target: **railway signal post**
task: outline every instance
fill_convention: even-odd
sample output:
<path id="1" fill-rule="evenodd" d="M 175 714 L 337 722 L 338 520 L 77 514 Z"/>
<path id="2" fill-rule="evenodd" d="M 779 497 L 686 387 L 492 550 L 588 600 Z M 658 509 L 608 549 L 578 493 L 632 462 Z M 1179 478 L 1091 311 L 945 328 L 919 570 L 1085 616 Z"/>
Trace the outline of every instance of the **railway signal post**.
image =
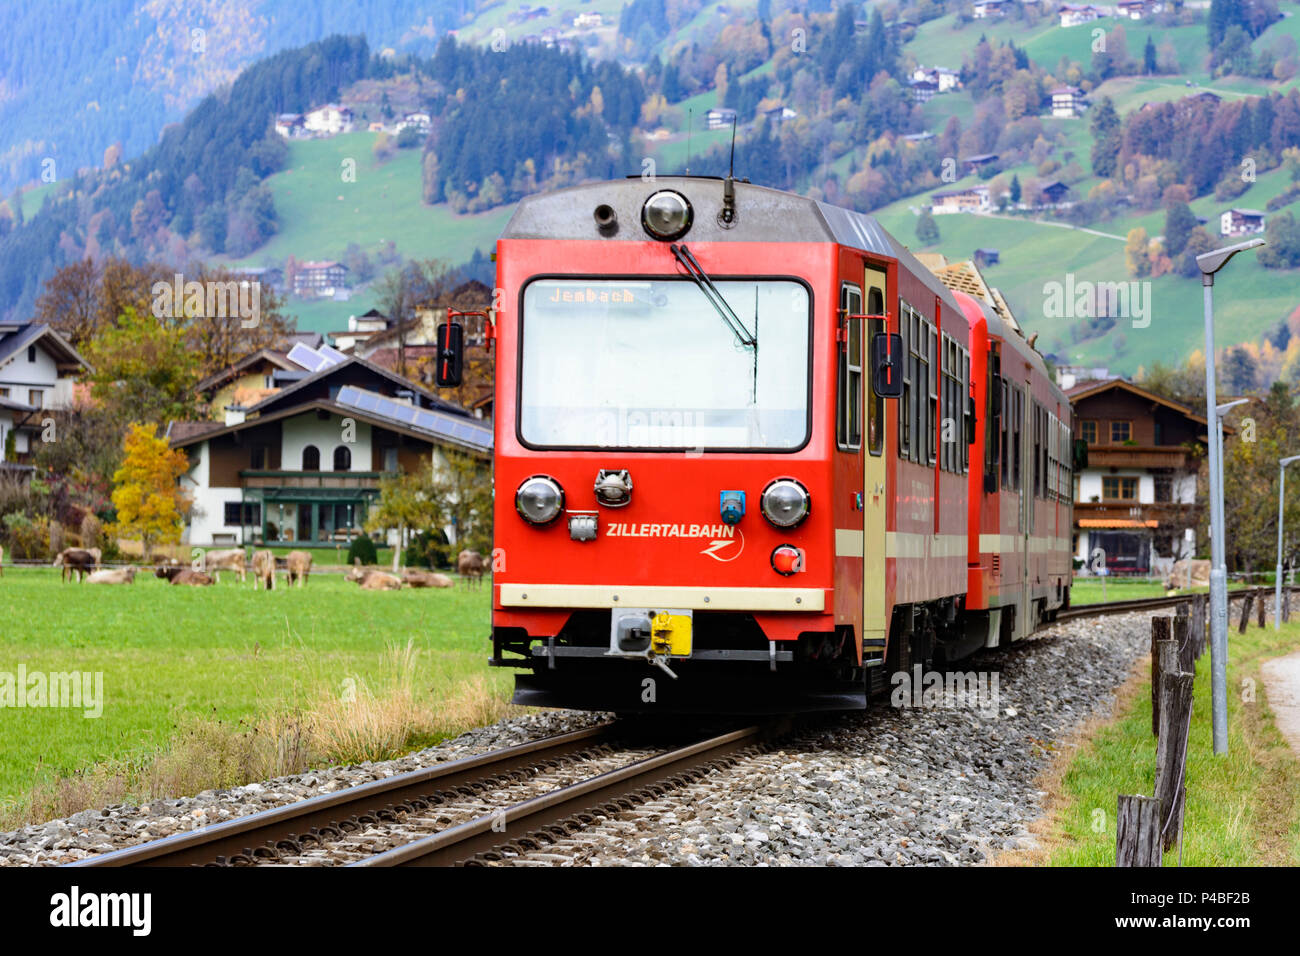
<path id="1" fill-rule="evenodd" d="M 1222 449 L 1217 437 L 1219 411 L 1216 396 L 1212 289 L 1215 275 L 1235 254 L 1264 244 L 1265 239 L 1255 238 L 1245 242 L 1204 253 L 1196 258 L 1203 275 L 1205 333 L 1206 347 L 1206 391 L 1207 427 L 1215 427 L 1216 434 L 1207 436 L 1210 449 L 1209 476 L 1209 492 L 1211 511 L 1211 540 L 1210 607 L 1213 741 L 1215 754 L 1225 754 L 1228 748 L 1226 703 L 1227 609 L 1222 465 Z"/>

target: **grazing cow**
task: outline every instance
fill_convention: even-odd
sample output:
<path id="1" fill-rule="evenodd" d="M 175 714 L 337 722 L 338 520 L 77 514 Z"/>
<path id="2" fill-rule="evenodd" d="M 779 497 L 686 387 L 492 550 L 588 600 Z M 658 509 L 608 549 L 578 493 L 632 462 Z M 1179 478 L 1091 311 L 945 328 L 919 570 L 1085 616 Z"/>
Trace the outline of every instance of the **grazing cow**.
<path id="1" fill-rule="evenodd" d="M 275 585 L 275 578 L 276 560 L 273 552 L 266 550 L 254 551 L 252 565 L 255 589 L 260 582 L 266 590 L 273 590 Z"/>
<path id="2" fill-rule="evenodd" d="M 453 579 L 443 574 L 407 568 L 403 570 L 402 578 L 403 582 L 413 588 L 449 588 L 454 586 Z"/>
<path id="3" fill-rule="evenodd" d="M 182 568 L 178 566 L 164 566 L 155 569 L 155 577 L 166 580 L 170 583 L 175 581 L 176 577 L 188 569 Z"/>
<path id="4" fill-rule="evenodd" d="M 1210 561 L 1205 559 L 1192 560 L 1182 559 L 1174 563 L 1165 581 L 1165 589 L 1208 586 L 1210 574 Z M 1189 582 L 1189 562 L 1191 574 Z"/>
<path id="5" fill-rule="evenodd" d="M 465 549 L 458 554 L 458 572 L 465 580 L 468 586 L 472 584 L 481 584 L 483 575 L 486 569 L 486 563 L 482 555 L 477 551 Z"/>
<path id="6" fill-rule="evenodd" d="M 177 573 L 170 576 L 170 584 L 180 586 L 209 586 L 214 584 L 213 578 L 208 574 L 187 569 L 177 569 Z"/>
<path id="7" fill-rule="evenodd" d="M 310 553 L 302 551 L 293 551 L 288 554 L 286 558 L 287 573 L 286 578 L 287 584 L 291 585 L 305 586 L 311 567 L 313 559 Z"/>
<path id="8" fill-rule="evenodd" d="M 204 570 L 212 572 L 215 579 L 219 584 L 219 570 L 225 570 L 238 572 L 241 583 L 246 581 L 247 559 L 243 549 L 230 549 L 218 551 L 207 551 L 204 556 Z"/>
<path id="9" fill-rule="evenodd" d="M 61 568 L 61 580 L 66 582 L 74 574 L 78 575 L 79 582 L 84 580 L 87 574 L 91 573 L 97 566 L 98 562 L 95 554 L 88 550 L 77 548 L 66 548 L 57 555 L 52 566 Z"/>
<path id="10" fill-rule="evenodd" d="M 100 570 L 91 572 L 86 579 L 86 583 L 113 584 L 132 584 L 137 570 L 133 565 L 125 568 Z"/>
<path id="11" fill-rule="evenodd" d="M 364 575 L 360 582 L 360 589 L 375 591 L 400 590 L 402 586 L 402 581 L 394 575 L 374 569 Z"/>

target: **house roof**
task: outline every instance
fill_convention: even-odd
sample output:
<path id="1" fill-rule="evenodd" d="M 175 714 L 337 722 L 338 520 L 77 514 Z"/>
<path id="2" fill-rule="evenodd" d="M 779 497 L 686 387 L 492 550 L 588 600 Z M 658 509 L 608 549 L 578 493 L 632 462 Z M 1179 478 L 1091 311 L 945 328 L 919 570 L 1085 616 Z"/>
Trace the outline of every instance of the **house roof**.
<path id="1" fill-rule="evenodd" d="M 323 399 L 319 399 L 228 425 L 219 423 L 174 421 L 168 425 L 167 435 L 173 448 L 184 448 L 208 440 L 239 432 L 246 429 L 320 410 L 355 419 L 412 437 L 443 444 L 458 444 L 479 452 L 487 450 L 476 444 L 457 441 L 445 434 L 431 431 L 408 422 L 353 405 Z M 463 416 L 468 423 L 483 427 L 481 421 L 471 416 Z M 208 426 L 194 429 L 190 426 Z"/>
<path id="2" fill-rule="evenodd" d="M 466 414 L 459 406 L 446 402 L 417 384 L 365 359 L 355 356 L 350 356 L 343 361 L 326 367 L 264 399 L 247 410 L 252 413 L 261 413 L 289 399 L 302 389 L 338 374 L 343 370 L 356 367 L 361 367 L 404 389 L 409 389 L 428 401 L 431 408 L 461 414 Z"/>
<path id="3" fill-rule="evenodd" d="M 29 413 L 38 410 L 33 406 L 28 405 L 6 398 L 0 397 L 0 409 L 25 413 Z"/>
<path id="4" fill-rule="evenodd" d="M 1065 391 L 1072 404 L 1079 400 L 1107 391 L 1118 388 L 1176 411 L 1203 425 L 1208 425 L 1206 418 L 1192 411 L 1190 407 L 1150 391 L 1122 378 L 1113 378 L 1105 380 L 1090 382 L 1078 385 Z M 1226 432 L 1229 426 L 1224 425 Z"/>
<path id="5" fill-rule="evenodd" d="M 1235 207 L 1230 210 L 1231 213 L 1245 217 L 1256 218 L 1263 218 L 1266 214 L 1259 210 L 1243 208 L 1235 208 Z"/>
<path id="6" fill-rule="evenodd" d="M 265 348 L 256 351 L 212 374 L 198 383 L 195 390 L 202 393 L 216 388 L 238 377 L 242 373 L 259 362 L 266 361 L 283 370 L 295 370 L 301 367 L 289 360 L 284 352 Z"/>
<path id="7" fill-rule="evenodd" d="M 21 350 L 31 345 L 39 343 L 44 350 L 54 355 L 55 359 L 66 364 L 77 364 L 87 371 L 94 371 L 87 361 L 52 327 L 43 323 L 31 323 L 0 340 L 0 367 L 6 364 Z"/>

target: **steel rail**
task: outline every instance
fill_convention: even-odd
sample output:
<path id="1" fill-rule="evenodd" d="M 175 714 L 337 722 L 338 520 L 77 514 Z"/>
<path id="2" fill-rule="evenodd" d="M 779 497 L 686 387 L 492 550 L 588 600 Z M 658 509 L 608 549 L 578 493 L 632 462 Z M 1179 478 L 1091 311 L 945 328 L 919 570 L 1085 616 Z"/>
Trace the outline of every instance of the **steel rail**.
<path id="1" fill-rule="evenodd" d="M 536 834 L 549 833 L 552 837 L 567 833 L 564 822 L 575 815 L 604 809 L 606 813 L 629 808 L 643 796 L 651 796 L 679 786 L 702 774 L 703 769 L 790 727 L 788 721 L 783 719 L 706 739 L 552 791 L 404 845 L 347 865 L 363 867 L 423 866 L 450 866 L 467 862 L 474 857 Z"/>
<path id="2" fill-rule="evenodd" d="M 351 787 L 154 841 L 76 861 L 67 866 L 80 867 L 189 866 L 216 862 L 218 858 L 239 855 L 255 856 L 259 848 L 287 839 L 294 841 L 304 836 L 322 843 L 314 834 L 320 827 L 338 827 L 338 821 L 368 814 L 392 817 L 406 801 L 425 799 L 434 793 L 459 790 L 468 794 L 485 788 L 484 779 L 520 772 L 609 742 L 617 736 L 615 723 L 606 723 L 436 765 Z"/>

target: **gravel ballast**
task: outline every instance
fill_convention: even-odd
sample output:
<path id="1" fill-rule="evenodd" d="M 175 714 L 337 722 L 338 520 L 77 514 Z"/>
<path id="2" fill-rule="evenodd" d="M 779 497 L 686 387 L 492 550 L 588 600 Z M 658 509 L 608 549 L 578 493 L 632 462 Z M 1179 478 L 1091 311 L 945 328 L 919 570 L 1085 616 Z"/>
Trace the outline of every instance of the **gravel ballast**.
<path id="1" fill-rule="evenodd" d="M 1116 690 L 1149 647 L 1150 612 L 1059 623 L 1007 651 L 984 651 L 958 665 L 997 695 L 966 701 L 924 701 L 916 691 L 917 706 L 895 709 L 882 701 L 863 713 L 819 720 L 790 740 L 609 820 L 602 820 L 562 843 L 507 862 L 528 865 L 968 865 L 985 863 L 999 852 L 1031 846 L 1028 824 L 1041 814 L 1044 796 L 1035 785 L 1053 750 L 1089 717 L 1109 711 Z M 591 725 L 610 716 L 569 711 L 542 711 L 502 721 L 397 760 L 331 768 L 142 806 L 118 805 L 0 834 L 0 865 L 53 865 L 163 837 L 415 769 Z"/>

